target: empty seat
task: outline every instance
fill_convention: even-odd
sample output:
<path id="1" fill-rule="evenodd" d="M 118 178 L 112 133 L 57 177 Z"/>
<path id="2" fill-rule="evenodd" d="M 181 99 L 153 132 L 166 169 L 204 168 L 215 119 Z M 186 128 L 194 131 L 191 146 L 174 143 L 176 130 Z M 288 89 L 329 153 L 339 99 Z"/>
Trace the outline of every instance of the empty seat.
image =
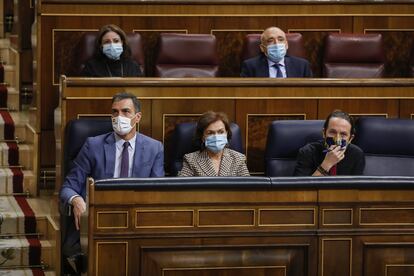
<path id="1" fill-rule="evenodd" d="M 171 145 L 173 145 L 170 154 L 169 174 L 175 177 L 182 168 L 182 164 L 184 155 L 198 150 L 200 149 L 199 145 L 195 145 L 193 139 L 196 129 L 196 125 L 195 121 L 190 123 L 183 123 L 177 124 L 174 130 L 172 137 L 172 141 Z M 232 138 L 229 142 L 229 148 L 239 152 L 243 153 L 243 148 L 241 135 L 241 131 L 238 125 L 234 123 L 230 123 L 230 127 L 232 134 Z"/>
<path id="2" fill-rule="evenodd" d="M 380 78 L 384 76 L 384 69 L 385 57 L 383 49 L 382 36 L 381 34 L 330 34 L 326 37 L 323 64 L 323 77 L 334 78 Z"/>
<path id="3" fill-rule="evenodd" d="M 269 126 L 265 155 L 265 168 L 267 176 L 292 176 L 296 165 L 296 160 L 299 149 L 309 143 L 323 139 L 322 133 L 324 120 L 280 120 L 278 121 L 273 121 Z"/>
<path id="4" fill-rule="evenodd" d="M 184 34 L 162 33 L 159 39 L 159 44 L 158 55 L 156 59 L 155 74 L 158 77 L 176 77 L 180 78 L 185 77 L 217 77 L 219 68 L 218 63 L 218 58 L 216 50 L 216 39 L 214 35 L 200 34 Z"/>
<path id="5" fill-rule="evenodd" d="M 95 53 L 95 43 L 98 33 L 96 32 L 87 32 L 83 34 L 74 50 L 72 59 L 72 63 L 70 75 L 73 76 L 79 76 L 85 66 L 85 63 L 90 59 L 94 57 Z M 131 58 L 137 62 L 140 66 L 143 73 L 144 71 L 144 55 L 142 42 L 141 35 L 137 33 L 128 33 L 127 36 L 127 41 L 130 47 L 131 51 Z"/>
<path id="6" fill-rule="evenodd" d="M 402 119 L 390 119 L 370 117 L 363 117 L 358 119 L 356 126 L 356 137 L 354 143 L 360 147 L 365 152 L 366 160 L 364 175 L 383 176 L 414 176 L 414 121 Z"/>
<path id="7" fill-rule="evenodd" d="M 241 58 L 242 61 L 256 56 L 261 53 L 259 46 L 261 42 L 260 40 L 261 34 L 247 34 L 245 37 L 243 47 Z M 293 56 L 299 57 L 307 59 L 302 35 L 299 33 L 287 33 L 286 38 L 288 42 L 288 47 L 287 54 Z"/>

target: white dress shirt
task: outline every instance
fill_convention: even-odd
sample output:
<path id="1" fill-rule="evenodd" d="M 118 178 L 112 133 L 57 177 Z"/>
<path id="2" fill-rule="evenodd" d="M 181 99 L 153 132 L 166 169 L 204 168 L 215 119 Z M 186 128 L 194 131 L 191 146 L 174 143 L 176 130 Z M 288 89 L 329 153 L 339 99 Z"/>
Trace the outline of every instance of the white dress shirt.
<path id="1" fill-rule="evenodd" d="M 119 178 L 120 175 L 121 165 L 123 146 L 126 141 L 122 139 L 115 133 L 114 132 L 116 142 L 115 144 L 116 148 L 115 161 L 115 166 L 113 178 Z M 136 138 L 136 133 L 133 138 L 128 141 L 129 143 L 128 149 L 129 157 L 129 162 L 128 177 L 131 177 L 132 173 L 133 163 L 135 150 Z"/>
<path id="2" fill-rule="evenodd" d="M 276 78 L 277 74 L 277 70 L 275 66 L 273 65 L 276 63 L 268 59 L 269 77 L 272 78 Z M 285 78 L 287 77 L 285 64 L 284 59 L 284 58 L 277 63 L 278 64 L 283 76 L 283 78 Z"/>

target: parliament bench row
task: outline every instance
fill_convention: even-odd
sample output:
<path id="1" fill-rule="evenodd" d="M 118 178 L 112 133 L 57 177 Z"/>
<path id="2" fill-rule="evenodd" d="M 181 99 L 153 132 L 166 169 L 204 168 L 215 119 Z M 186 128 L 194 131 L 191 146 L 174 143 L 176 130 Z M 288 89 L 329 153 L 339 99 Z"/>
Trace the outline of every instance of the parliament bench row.
<path id="1" fill-rule="evenodd" d="M 379 78 L 384 77 L 386 61 L 381 34 L 344 34 L 333 33 L 326 36 L 324 48 L 322 68 L 322 77 L 333 78 Z M 187 34 L 161 33 L 159 39 L 154 71 L 154 77 L 219 77 L 219 61 L 215 36 L 208 34 Z M 98 33 L 88 32 L 83 35 L 73 52 L 70 76 L 79 76 L 87 61 L 95 55 L 95 41 Z M 139 33 L 127 34 L 127 41 L 131 48 L 131 56 L 140 66 L 144 73 L 145 58 L 142 39 Z M 247 34 L 244 40 L 242 53 L 240 59 L 242 61 L 260 54 L 260 34 Z M 300 33 L 286 33 L 289 46 L 287 54 L 307 59 L 307 55 L 303 38 Z M 414 76 L 414 47 L 413 45 L 411 66 L 407 75 Z"/>
<path id="2" fill-rule="evenodd" d="M 353 143 L 357 145 L 366 153 L 366 164 L 364 175 L 377 176 L 414 176 L 414 121 L 401 119 L 389 119 L 374 117 L 360 117 L 356 123 L 356 134 Z M 296 161 L 296 157 L 300 148 L 308 143 L 323 139 L 322 133 L 323 125 L 323 120 L 281 120 L 272 122 L 269 126 L 265 156 L 266 176 L 292 176 Z M 72 163 L 87 137 L 98 135 L 112 131 L 111 120 L 84 118 L 70 121 L 66 127 L 65 134 L 63 170 L 61 175 L 65 176 L 73 165 Z M 193 143 L 193 135 L 195 131 L 195 123 L 181 123 L 176 125 L 172 138 L 171 144 L 175 146 L 164 154 L 168 154 L 167 175 L 175 176 L 182 167 L 183 156 L 187 153 L 195 151 L 200 148 Z M 228 147 L 240 152 L 244 152 L 240 127 L 232 122 L 231 127 L 233 135 Z"/>

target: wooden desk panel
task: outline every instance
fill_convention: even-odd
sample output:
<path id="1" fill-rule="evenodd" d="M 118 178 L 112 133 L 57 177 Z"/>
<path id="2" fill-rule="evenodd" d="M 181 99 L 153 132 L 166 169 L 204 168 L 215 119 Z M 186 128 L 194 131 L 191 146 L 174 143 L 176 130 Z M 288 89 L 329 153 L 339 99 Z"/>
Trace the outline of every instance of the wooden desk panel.
<path id="1" fill-rule="evenodd" d="M 387 189 L 358 187 L 354 184 L 349 183 L 336 188 L 325 188 L 317 184 L 311 189 L 290 187 L 259 188 L 249 187 L 227 189 L 186 188 L 123 190 L 97 191 L 90 185 L 89 232 L 89 275 L 106 275 L 105 271 L 110 268 L 111 275 L 205 275 L 209 276 L 216 275 L 355 275 L 410 275 L 414 252 L 414 200 L 412 188 L 392 188 L 392 182 Z M 114 228 L 99 227 L 99 219 L 112 211 Z M 122 216 L 126 212 L 129 220 L 125 229 L 125 222 Z"/>

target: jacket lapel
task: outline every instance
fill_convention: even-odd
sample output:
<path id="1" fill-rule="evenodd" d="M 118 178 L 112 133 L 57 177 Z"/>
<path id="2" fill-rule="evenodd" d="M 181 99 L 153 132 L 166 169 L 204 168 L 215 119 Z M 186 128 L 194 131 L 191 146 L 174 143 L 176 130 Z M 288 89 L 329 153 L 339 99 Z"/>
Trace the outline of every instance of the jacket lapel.
<path id="1" fill-rule="evenodd" d="M 145 151 L 143 138 L 138 132 L 136 135 L 135 151 L 134 155 L 132 171 L 131 175 L 134 177 L 140 177 L 139 173 L 141 172 L 140 168 L 142 167 L 142 163 L 144 159 Z"/>
<path id="2" fill-rule="evenodd" d="M 115 140 L 114 133 L 110 134 L 105 140 L 104 148 L 104 152 L 105 156 L 104 155 L 105 165 L 105 173 L 107 177 L 112 177 L 114 176 L 115 162 L 116 149 L 115 144 Z"/>
<path id="3" fill-rule="evenodd" d="M 258 77 L 269 77 L 269 67 L 267 57 L 263 54 L 261 54 L 260 59 L 260 61 L 258 65 L 258 71 L 257 73 Z"/>
<path id="4" fill-rule="evenodd" d="M 293 71 L 294 67 L 293 65 L 292 67 L 292 63 L 291 60 L 289 56 L 285 56 L 285 62 L 286 76 L 289 77 L 295 77 L 295 74 L 296 76 L 294 69 Z"/>
<path id="5" fill-rule="evenodd" d="M 222 159 L 220 164 L 219 175 L 222 176 L 229 176 L 231 172 L 231 165 L 232 161 L 227 148 L 225 148 L 223 152 L 223 154 Z"/>
<path id="6" fill-rule="evenodd" d="M 200 168 L 204 173 L 204 175 L 209 176 L 216 176 L 216 173 L 213 167 L 213 165 L 209 157 L 208 158 L 207 150 L 203 150 L 198 156 L 197 165 L 198 163 Z"/>

